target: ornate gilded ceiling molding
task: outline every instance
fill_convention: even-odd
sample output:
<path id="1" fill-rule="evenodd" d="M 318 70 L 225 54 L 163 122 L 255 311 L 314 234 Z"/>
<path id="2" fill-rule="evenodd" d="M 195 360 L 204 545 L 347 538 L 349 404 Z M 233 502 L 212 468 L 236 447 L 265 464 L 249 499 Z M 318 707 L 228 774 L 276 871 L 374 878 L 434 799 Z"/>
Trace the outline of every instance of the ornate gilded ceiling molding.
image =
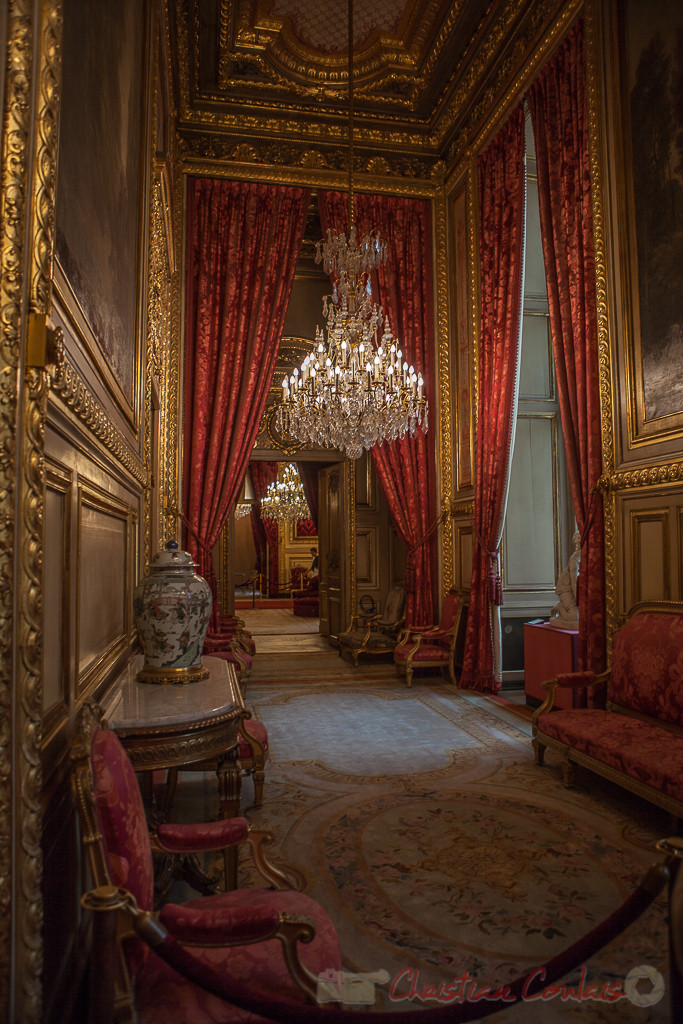
<path id="1" fill-rule="evenodd" d="M 111 420 L 106 411 L 71 364 L 67 362 L 61 349 L 50 379 L 50 389 L 104 445 L 107 449 L 143 487 L 148 486 L 149 474 L 143 462 L 118 428 Z"/>
<path id="2" fill-rule="evenodd" d="M 226 92 L 235 92 L 247 86 L 250 91 L 284 92 L 306 98 L 338 103 L 344 107 L 347 97 L 347 62 L 345 33 L 340 33 L 339 48 L 324 53 L 296 38 L 283 18 L 264 15 L 253 2 L 240 4 L 236 19 L 235 48 L 231 47 L 230 31 L 234 1 L 222 0 L 218 16 L 218 87 L 224 94 L 202 94 L 202 100 L 224 100 Z M 356 93 L 370 103 L 390 105 L 412 111 L 428 85 L 433 68 L 441 57 L 459 16 L 464 0 L 451 4 L 444 19 L 444 0 L 428 0 L 414 3 L 401 28 L 401 38 L 380 32 L 369 38 L 367 44 L 358 46 L 354 55 Z M 249 79 L 231 76 L 231 66 L 242 63 L 254 69 Z M 194 19 L 196 37 L 198 13 L 195 0 Z"/>
<path id="3" fill-rule="evenodd" d="M 202 133 L 181 133 L 179 141 L 181 155 L 185 164 L 191 161 L 207 160 L 222 166 L 232 163 L 263 168 L 268 167 L 305 168 L 330 172 L 337 171 L 341 186 L 348 173 L 348 155 L 344 139 L 338 145 L 312 148 L 308 144 L 283 141 L 289 138 L 286 133 L 280 141 L 253 139 L 248 143 L 237 139 Z M 427 155 L 419 156 L 413 153 L 397 153 L 386 150 L 380 156 L 375 152 L 357 152 L 354 161 L 354 173 L 371 175 L 379 179 L 393 177 L 403 180 L 407 178 L 429 181 L 435 177 L 435 157 Z M 429 190 L 431 195 L 434 191 L 433 185 Z"/>
<path id="4" fill-rule="evenodd" d="M 271 183 L 319 189 L 345 190 L 348 185 L 348 174 L 346 169 L 334 170 L 319 166 L 319 162 L 310 158 L 310 153 L 309 158 L 302 162 L 286 165 L 272 162 L 256 163 L 245 163 L 228 159 L 222 160 L 214 155 L 205 157 L 184 156 L 181 170 L 188 175 Z M 397 195 L 416 198 L 431 199 L 435 193 L 435 185 L 432 178 L 422 179 L 418 177 L 379 177 L 374 173 L 357 173 L 354 185 L 356 190 L 388 195 Z M 377 166 L 373 160 L 370 166 Z"/>
<path id="5" fill-rule="evenodd" d="M 536 72 L 548 58 L 553 48 L 566 34 L 581 8 L 583 0 L 570 0 L 554 19 L 540 42 L 536 43 L 536 38 L 543 25 L 550 20 L 558 6 L 558 0 L 539 0 L 531 5 L 522 0 L 515 0 L 515 5 L 505 9 L 508 15 L 514 11 L 518 17 L 523 9 L 527 9 L 527 19 L 517 32 L 512 50 L 501 64 L 497 66 L 495 76 L 476 104 L 468 110 L 461 128 L 448 146 L 448 163 L 450 167 L 455 165 L 469 146 L 479 150 L 516 103 Z M 439 120 L 435 143 L 441 148 L 455 122 L 462 117 L 470 97 L 475 94 L 478 80 L 482 80 L 507 32 L 513 28 L 509 17 L 504 26 L 496 26 L 499 30 L 489 36 L 485 53 L 472 66 L 467 84 L 462 90 L 460 103 L 454 106 Z"/>
<path id="6" fill-rule="evenodd" d="M 448 277 L 447 201 L 444 189 L 441 185 L 433 202 L 436 299 L 436 342 L 435 349 L 438 371 L 436 382 L 438 388 L 439 416 L 438 446 L 440 491 L 440 509 L 443 513 L 451 506 L 453 495 L 453 453 L 452 449 L 453 425 L 453 410 L 451 404 L 451 383 L 452 375 L 450 334 L 449 330 Z M 443 595 L 452 587 L 454 576 L 452 531 L 443 528 L 440 532 L 441 550 L 441 586 Z"/>

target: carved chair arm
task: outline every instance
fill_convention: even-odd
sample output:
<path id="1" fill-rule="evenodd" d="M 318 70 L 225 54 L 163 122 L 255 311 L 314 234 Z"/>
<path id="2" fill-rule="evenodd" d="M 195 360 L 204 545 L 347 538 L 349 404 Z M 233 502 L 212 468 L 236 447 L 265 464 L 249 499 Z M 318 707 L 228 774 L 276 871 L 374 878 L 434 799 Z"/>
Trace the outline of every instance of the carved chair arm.
<path id="1" fill-rule="evenodd" d="M 225 946 L 247 944 L 274 938 L 280 923 L 280 914 L 276 907 L 271 906 L 207 909 L 183 905 L 167 904 L 159 911 L 159 921 L 179 942 L 199 946 Z"/>
<path id="2" fill-rule="evenodd" d="M 428 634 L 439 630 L 439 626 L 432 624 L 430 625 L 425 625 L 421 626 L 415 625 L 410 625 L 406 627 L 407 632 L 414 634 Z"/>
<path id="3" fill-rule="evenodd" d="M 244 818 L 236 817 L 206 824 L 165 824 L 159 826 L 157 832 L 150 835 L 150 843 L 153 852 L 179 853 L 192 853 L 223 850 L 244 843 L 249 845 L 255 868 L 271 889 L 299 889 L 296 881 L 288 876 L 285 871 L 273 863 L 267 855 L 264 848 L 273 841 L 273 832 L 256 829 L 249 825 Z"/>
<path id="4" fill-rule="evenodd" d="M 589 670 L 579 672 L 562 674 L 541 683 L 541 687 L 546 691 L 546 696 L 542 704 L 537 708 L 532 717 L 532 730 L 535 731 L 537 723 L 541 716 L 552 710 L 556 692 L 558 688 L 571 689 L 584 688 L 597 688 L 607 683 L 610 674 L 609 670 L 598 674 Z"/>
<path id="5" fill-rule="evenodd" d="M 134 897 L 125 889 L 108 886 L 87 892 L 82 899 L 83 906 L 91 910 L 115 912 L 127 916 L 137 936 L 180 973 L 200 987 L 214 992 L 227 1000 L 230 993 L 221 991 L 221 979 L 193 955 L 192 948 L 179 944 L 183 942 L 157 916 L 138 908 Z M 265 938 L 275 937 L 280 940 L 290 976 L 311 1001 L 315 1001 L 318 979 L 300 960 L 298 942 L 310 943 L 315 935 L 313 924 L 305 915 L 279 914 L 270 934 L 262 937 L 255 933 L 268 927 L 265 916 L 258 922 L 257 915 L 252 913 L 253 924 L 244 928 L 247 932 L 251 929 L 252 938 L 238 937 L 230 938 L 226 933 L 216 944 L 226 946 L 261 941 Z M 185 915 L 185 908 L 167 905 L 162 912 L 174 924 Z"/>
<path id="6" fill-rule="evenodd" d="M 161 824 L 150 837 L 153 850 L 162 852 L 185 853 L 213 850 L 218 850 L 244 842 L 248 834 L 248 823 L 242 816 L 208 823 L 198 824 Z"/>

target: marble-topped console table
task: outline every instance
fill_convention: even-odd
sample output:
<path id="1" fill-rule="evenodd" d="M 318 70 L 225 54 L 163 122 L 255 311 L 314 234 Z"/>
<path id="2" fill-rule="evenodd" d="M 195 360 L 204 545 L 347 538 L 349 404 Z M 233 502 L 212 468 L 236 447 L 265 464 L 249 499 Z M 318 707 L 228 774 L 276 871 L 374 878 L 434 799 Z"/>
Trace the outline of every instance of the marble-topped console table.
<path id="1" fill-rule="evenodd" d="M 103 704 L 105 717 L 120 739 L 137 773 L 174 768 L 205 760 L 216 760 L 221 817 L 231 817 L 239 813 L 241 773 L 237 763 L 239 722 L 245 708 L 233 665 L 222 659 L 207 657 L 202 662 L 209 670 L 209 678 L 188 683 L 162 684 L 138 682 L 137 673 L 144 663 L 141 655 L 131 660 L 113 688 L 111 699 Z"/>

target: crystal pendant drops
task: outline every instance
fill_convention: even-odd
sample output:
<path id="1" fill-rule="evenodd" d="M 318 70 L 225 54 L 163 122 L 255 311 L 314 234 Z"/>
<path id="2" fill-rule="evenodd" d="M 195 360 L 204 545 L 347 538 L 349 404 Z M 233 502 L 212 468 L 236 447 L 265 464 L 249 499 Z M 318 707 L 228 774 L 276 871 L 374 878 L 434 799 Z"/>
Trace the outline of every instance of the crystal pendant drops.
<path id="1" fill-rule="evenodd" d="M 428 408 L 422 375 L 406 362 L 381 307 L 373 303 L 369 275 L 386 257 L 386 246 L 376 233 L 367 234 L 359 242 L 353 225 L 348 236 L 328 232 L 326 241 L 318 243 L 316 259 L 333 279 L 333 294 L 324 298 L 323 311 L 327 326 L 317 328 L 315 345 L 300 367 L 282 381 L 282 396 L 276 419 L 277 428 L 308 446 L 340 449 L 351 459 L 357 459 L 364 449 L 409 435 L 414 436 L 418 427 L 427 432 Z"/>

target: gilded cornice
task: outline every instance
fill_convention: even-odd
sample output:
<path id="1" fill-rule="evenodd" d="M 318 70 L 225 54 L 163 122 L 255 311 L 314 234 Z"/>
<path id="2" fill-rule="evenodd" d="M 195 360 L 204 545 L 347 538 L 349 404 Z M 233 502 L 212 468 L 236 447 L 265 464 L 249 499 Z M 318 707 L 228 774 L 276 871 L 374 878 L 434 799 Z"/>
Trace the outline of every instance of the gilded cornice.
<path id="1" fill-rule="evenodd" d="M 450 514 L 452 519 L 470 519 L 474 516 L 475 508 L 475 504 L 473 499 L 466 501 L 452 502 L 450 509 Z"/>
<path id="2" fill-rule="evenodd" d="M 433 205 L 435 234 L 436 327 L 436 346 L 439 423 L 438 439 L 440 498 L 440 509 L 442 513 L 450 507 L 453 496 L 453 453 L 452 448 L 453 426 L 453 411 L 451 403 L 451 383 L 452 374 L 449 324 L 448 281 L 447 202 L 443 185 L 438 191 Z M 443 595 L 452 587 L 454 576 L 452 530 L 441 530 L 441 584 Z"/>
<path id="3" fill-rule="evenodd" d="M 321 113 L 305 116 L 290 104 L 270 104 L 268 110 L 260 114 L 244 110 L 238 112 L 232 107 L 216 103 L 210 110 L 189 111 L 179 124 L 180 133 L 190 133 L 233 134 L 241 140 L 259 138 L 275 140 L 286 135 L 304 145 L 328 145 L 333 148 L 346 145 L 348 140 L 348 117 L 332 117 Z M 369 149 L 380 145 L 388 149 L 421 151 L 432 149 L 435 155 L 438 151 L 438 140 L 430 136 L 427 126 L 413 120 L 408 123 L 383 118 L 380 124 L 363 119 L 362 128 L 357 129 L 356 140 Z"/>
<path id="4" fill-rule="evenodd" d="M 322 189 L 346 189 L 348 185 L 348 169 L 340 153 L 334 160 L 334 166 L 328 165 L 328 155 L 315 150 L 301 150 L 283 145 L 274 145 L 257 150 L 254 146 L 243 143 L 224 143 L 215 137 L 203 136 L 198 140 L 192 135 L 192 146 L 187 145 L 187 136 L 183 136 L 180 146 L 183 172 L 187 174 L 239 180 L 270 182 Z M 420 198 L 431 198 L 435 195 L 436 182 L 443 172 L 441 163 L 430 162 L 407 156 L 398 167 L 389 164 L 385 157 L 373 156 L 364 165 L 359 158 L 354 161 L 355 188 L 360 191 Z"/>
<path id="5" fill-rule="evenodd" d="M 41 1008 L 42 924 L 40 828 L 36 828 L 34 792 L 39 738 L 34 709 L 36 676 L 32 650 L 28 652 L 29 662 L 20 666 L 18 682 L 29 679 L 28 708 L 16 702 L 14 652 L 35 609 L 23 605 L 30 581 L 22 581 L 19 593 L 15 587 L 15 557 L 23 570 L 26 554 L 19 525 L 15 523 L 17 492 L 24 498 L 25 464 L 18 465 L 18 453 L 23 451 L 18 413 L 20 350 L 26 224 L 28 215 L 28 188 L 34 44 L 33 4 L 26 0 L 13 0 L 6 13 L 6 65 L 0 160 L 0 232 L 0 473 L 0 1018 L 7 1020 L 17 1011 L 26 1022 L 38 1022 Z M 27 779 L 31 816 L 24 816 L 22 782 Z M 34 895 L 35 904 L 27 902 Z"/>
<path id="6" fill-rule="evenodd" d="M 50 380 L 50 389 L 104 445 L 108 450 L 143 487 L 148 485 L 149 474 L 138 454 L 130 445 L 122 433 L 109 417 L 106 411 L 71 364 L 66 361 L 62 348 L 60 346 L 56 363 L 52 369 Z"/>
<path id="7" fill-rule="evenodd" d="M 582 6 L 584 0 L 570 0 L 555 17 L 540 41 L 536 40 L 542 27 L 551 18 L 558 5 L 557 0 L 539 0 L 531 5 L 522 0 L 516 0 L 514 7 L 518 16 L 525 8 L 528 14 L 524 23 L 517 31 L 511 51 L 496 68 L 495 75 L 477 102 L 463 113 L 476 91 L 477 85 L 493 64 L 497 48 L 504 42 L 506 32 L 492 33 L 487 42 L 486 51 L 470 68 L 466 85 L 462 88 L 460 104 L 452 104 L 439 122 L 435 142 L 442 147 L 453 125 L 460 119 L 461 128 L 448 146 L 447 163 L 453 167 L 472 143 L 475 150 L 482 148 L 487 138 L 494 133 L 511 108 L 522 96 L 537 70 L 544 64 L 552 50 L 566 34 Z M 507 31 L 512 30 L 512 22 L 506 22 Z"/>
<path id="8" fill-rule="evenodd" d="M 603 475 L 598 482 L 599 489 L 605 494 L 611 493 L 628 489 L 660 487 L 667 485 L 680 484 L 683 480 L 683 461 L 655 466 L 645 467 L 637 469 L 617 471 Z"/>

